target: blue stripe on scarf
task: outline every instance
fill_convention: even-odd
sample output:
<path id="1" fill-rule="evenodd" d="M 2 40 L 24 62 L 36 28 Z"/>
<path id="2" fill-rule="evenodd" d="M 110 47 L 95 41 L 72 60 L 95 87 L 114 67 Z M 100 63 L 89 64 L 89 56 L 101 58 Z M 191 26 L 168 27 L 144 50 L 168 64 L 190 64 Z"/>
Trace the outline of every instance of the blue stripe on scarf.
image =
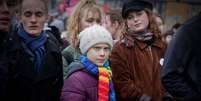
<path id="1" fill-rule="evenodd" d="M 93 75 L 98 76 L 99 72 L 98 70 L 98 66 L 88 59 L 86 56 L 82 55 L 81 54 L 80 59 L 81 63 L 83 64 L 85 69 L 90 73 Z M 109 101 L 116 101 L 115 93 L 112 81 L 111 79 L 109 83 L 110 90 L 109 97 Z M 109 66 L 109 62 L 108 61 L 104 63 L 103 67 L 109 69 L 110 70 Z"/>
<path id="2" fill-rule="evenodd" d="M 42 65 L 43 60 L 45 55 L 45 50 L 44 45 L 47 40 L 47 36 L 46 33 L 42 32 L 41 34 L 40 32 L 40 35 L 36 37 L 32 37 L 29 35 L 30 34 L 26 32 L 22 26 L 23 25 L 19 26 L 18 32 L 17 33 L 21 38 L 26 45 L 31 51 L 32 53 L 33 51 L 34 57 L 34 66 L 37 73 L 41 71 Z"/>

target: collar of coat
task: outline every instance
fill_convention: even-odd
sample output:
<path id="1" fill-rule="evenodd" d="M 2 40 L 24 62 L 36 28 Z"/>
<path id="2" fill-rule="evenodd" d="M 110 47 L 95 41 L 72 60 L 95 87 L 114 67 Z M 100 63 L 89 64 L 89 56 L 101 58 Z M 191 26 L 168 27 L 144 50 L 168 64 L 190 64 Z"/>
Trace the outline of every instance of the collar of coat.
<path id="1" fill-rule="evenodd" d="M 141 50 L 143 50 L 149 46 L 151 46 L 146 43 L 141 41 L 136 40 L 135 43 Z M 160 48 L 163 48 L 164 45 L 163 45 L 162 41 L 158 40 L 156 40 L 150 45 L 152 46 Z"/>
<path id="2" fill-rule="evenodd" d="M 125 44 L 126 46 L 126 47 L 130 48 L 135 46 L 136 45 L 142 50 L 143 50 L 149 46 L 151 46 L 146 43 L 142 41 L 136 40 L 133 41 L 135 42 L 130 42 L 128 41 L 132 41 L 124 38 L 121 42 Z M 164 45 L 164 41 L 163 43 L 160 39 L 157 39 L 150 45 L 156 47 L 161 48 L 161 49 L 165 47 Z"/>

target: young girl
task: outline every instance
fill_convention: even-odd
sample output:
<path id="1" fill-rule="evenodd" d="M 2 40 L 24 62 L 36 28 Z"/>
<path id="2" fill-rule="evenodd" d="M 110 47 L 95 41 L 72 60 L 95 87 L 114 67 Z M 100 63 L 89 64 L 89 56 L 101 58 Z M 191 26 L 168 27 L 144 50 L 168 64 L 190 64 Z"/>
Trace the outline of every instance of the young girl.
<path id="1" fill-rule="evenodd" d="M 74 62 L 69 65 L 70 69 L 68 73 L 67 77 L 64 82 L 64 88 L 63 86 L 61 101 L 70 101 L 68 100 L 75 101 L 115 101 L 115 95 L 111 78 L 112 74 L 112 73 L 109 66 L 108 58 L 110 53 L 113 46 L 113 41 L 112 37 L 108 31 L 104 28 L 98 25 L 94 25 L 94 26 L 87 28 L 80 33 L 80 43 L 79 48 L 82 54 L 79 60 Z"/>
<path id="2" fill-rule="evenodd" d="M 116 43 L 110 57 L 111 62 L 111 66 L 113 73 L 114 86 L 117 93 L 117 99 L 120 101 L 161 101 L 163 96 L 162 86 L 160 76 L 160 66 L 159 61 L 163 54 L 165 48 L 165 44 L 161 41 L 160 32 L 154 19 L 155 19 L 151 10 L 153 8 L 151 3 L 147 1 L 139 0 L 135 0 L 128 2 L 124 3 L 122 11 L 122 15 L 125 21 L 125 31 L 123 34 L 123 39 Z"/>
<path id="3" fill-rule="evenodd" d="M 72 14 L 69 19 L 68 24 L 68 34 L 71 34 L 66 36 L 70 36 L 70 39 L 71 45 L 66 48 L 62 51 L 62 55 L 63 55 L 65 59 L 63 59 L 64 67 L 64 79 L 66 76 L 67 71 L 68 73 L 68 68 L 67 68 L 70 63 L 77 59 L 79 59 L 80 53 L 80 51 L 78 47 L 78 37 L 77 37 L 82 30 L 86 28 L 95 24 L 100 24 L 101 22 L 102 16 L 102 12 L 98 5 L 96 4 L 95 0 L 80 0 L 80 1 L 76 6 Z"/>

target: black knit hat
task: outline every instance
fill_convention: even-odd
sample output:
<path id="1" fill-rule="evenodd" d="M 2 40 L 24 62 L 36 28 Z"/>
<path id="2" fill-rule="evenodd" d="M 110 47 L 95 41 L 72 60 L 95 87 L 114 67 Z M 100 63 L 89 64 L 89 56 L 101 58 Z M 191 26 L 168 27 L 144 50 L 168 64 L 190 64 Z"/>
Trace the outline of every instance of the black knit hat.
<path id="1" fill-rule="evenodd" d="M 140 11 L 145 9 L 146 8 L 152 10 L 153 8 L 153 7 L 152 3 L 147 0 L 129 0 L 131 1 L 124 2 L 122 10 L 122 17 L 125 18 L 126 18 L 129 12 L 135 10 Z"/>

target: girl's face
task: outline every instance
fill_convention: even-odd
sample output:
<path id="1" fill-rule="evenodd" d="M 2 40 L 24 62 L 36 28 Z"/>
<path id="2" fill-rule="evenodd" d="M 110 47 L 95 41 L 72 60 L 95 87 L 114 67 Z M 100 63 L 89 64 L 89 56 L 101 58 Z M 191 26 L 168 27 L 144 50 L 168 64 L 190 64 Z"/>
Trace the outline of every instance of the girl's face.
<path id="1" fill-rule="evenodd" d="M 87 52 L 87 58 L 95 64 L 99 66 L 103 66 L 104 62 L 109 58 L 109 55 L 111 51 L 109 45 L 105 43 L 101 43 L 97 44 L 90 48 Z"/>
<path id="2" fill-rule="evenodd" d="M 82 30 L 95 24 L 101 24 L 101 16 L 100 18 L 101 14 L 100 16 L 99 12 L 95 11 L 97 12 L 88 11 L 87 13 L 83 13 L 83 16 L 81 18 L 80 28 L 81 32 Z"/>
<path id="3" fill-rule="evenodd" d="M 139 11 L 133 11 L 129 13 L 126 19 L 126 22 L 128 27 L 131 31 L 138 32 L 142 32 L 146 30 L 149 24 L 149 21 L 147 13 L 143 10 Z"/>

